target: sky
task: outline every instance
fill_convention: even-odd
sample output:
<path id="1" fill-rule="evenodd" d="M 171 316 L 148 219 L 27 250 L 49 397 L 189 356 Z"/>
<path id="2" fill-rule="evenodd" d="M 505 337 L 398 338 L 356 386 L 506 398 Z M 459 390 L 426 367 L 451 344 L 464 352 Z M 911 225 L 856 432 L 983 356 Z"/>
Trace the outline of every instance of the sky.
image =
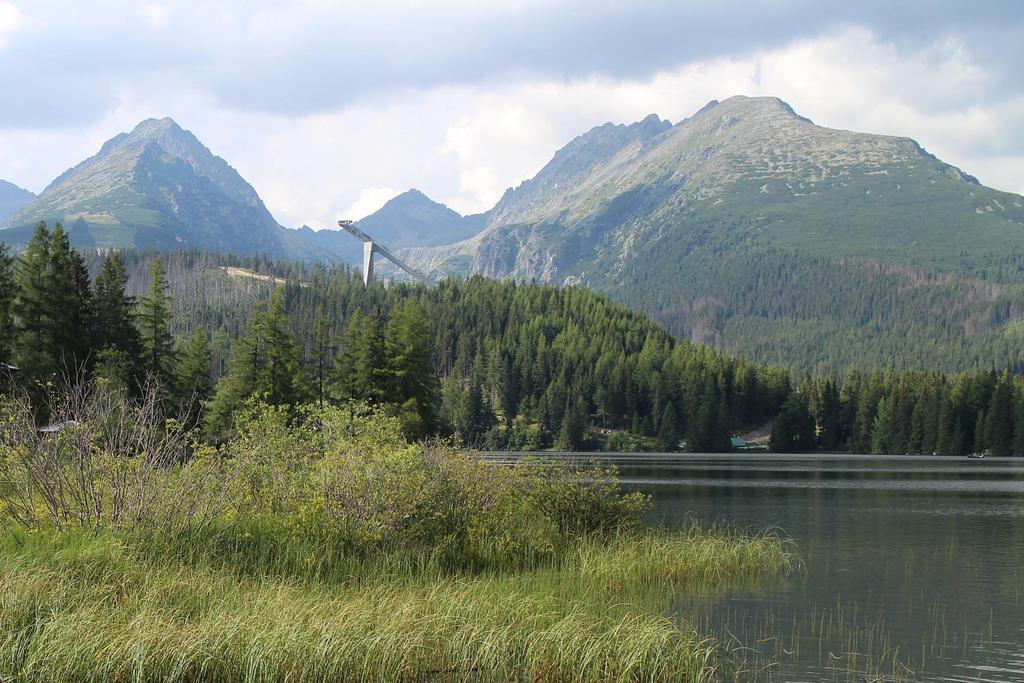
<path id="1" fill-rule="evenodd" d="M 912 137 L 934 154 L 999 189 L 1024 194 L 1024 3 L 1013 0 L 812 2 L 803 0 L 489 0 L 377 0 L 369 3 L 317 0 L 0 0 L 0 177 L 38 193 L 61 172 L 96 152 L 105 140 L 149 117 L 170 116 L 238 170 L 255 187 L 279 222 L 290 227 L 335 225 L 338 218 L 362 218 L 405 189 L 414 188 L 464 214 L 488 210 L 509 187 L 533 176 L 567 141 L 604 122 L 631 123 L 653 112 L 676 123 L 710 101 L 738 94 L 779 96 L 802 115 L 829 127 Z"/>

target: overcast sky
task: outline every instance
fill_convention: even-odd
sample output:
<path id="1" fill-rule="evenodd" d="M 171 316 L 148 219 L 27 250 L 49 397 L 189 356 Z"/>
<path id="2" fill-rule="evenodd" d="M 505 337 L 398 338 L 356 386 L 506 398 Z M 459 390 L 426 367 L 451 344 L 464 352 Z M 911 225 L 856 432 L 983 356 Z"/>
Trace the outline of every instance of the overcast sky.
<path id="1" fill-rule="evenodd" d="M 708 101 L 738 94 L 779 96 L 819 125 L 914 137 L 931 152 L 998 188 L 1024 194 L 1024 2 L 854 1 L 848 2 L 681 0 L 378 0 L 367 2 L 232 0 L 179 1 L 99 0 L 0 0 L 0 177 L 37 192 L 62 171 L 97 151 L 103 141 L 149 117 L 171 116 L 237 169 L 257 189 L 276 218 L 285 225 L 333 226 L 339 217 L 360 218 L 411 186 L 465 214 L 489 209 L 505 189 L 531 176 L 570 139 L 605 121 L 629 123 L 654 112 L 677 123 Z"/>

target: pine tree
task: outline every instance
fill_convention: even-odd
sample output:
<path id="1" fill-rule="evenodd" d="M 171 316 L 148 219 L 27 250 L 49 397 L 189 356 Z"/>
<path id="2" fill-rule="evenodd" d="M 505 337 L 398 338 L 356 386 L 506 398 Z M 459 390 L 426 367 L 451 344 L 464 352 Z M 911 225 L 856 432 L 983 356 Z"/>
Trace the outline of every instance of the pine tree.
<path id="1" fill-rule="evenodd" d="M 74 376 L 91 362 L 93 323 L 91 286 L 86 265 L 80 254 L 71 248 L 68 237 L 61 224 L 57 222 L 50 236 L 50 266 L 47 273 L 48 298 L 54 320 L 59 321 L 54 327 L 54 341 L 58 350 L 61 369 Z"/>
<path id="2" fill-rule="evenodd" d="M 15 273 L 17 292 L 12 306 L 14 322 L 14 363 L 19 369 L 19 379 L 30 388 L 35 399 L 39 399 L 42 385 L 54 381 L 59 370 L 58 363 L 60 355 L 56 345 L 58 317 L 52 304 L 49 273 L 51 237 L 45 223 L 38 223 L 25 249 L 16 262 Z"/>
<path id="3" fill-rule="evenodd" d="M 244 402 L 256 392 L 259 363 L 260 340 L 258 335 L 259 327 L 255 322 L 251 327 L 248 335 L 239 339 L 233 344 L 226 372 L 217 382 L 212 400 L 207 404 L 204 430 L 208 439 L 219 440 L 227 436 L 233 425 L 234 415 Z"/>
<path id="4" fill-rule="evenodd" d="M 147 294 L 140 299 L 138 318 L 143 352 L 142 365 L 144 372 L 152 379 L 157 382 L 166 396 L 174 394 L 175 368 L 176 355 L 173 338 L 170 331 L 170 298 L 167 294 L 168 285 L 162 260 L 158 257 L 154 259 L 150 269 L 151 281 Z"/>
<path id="5" fill-rule="evenodd" d="M 330 330 L 330 324 L 322 304 L 318 306 L 313 329 L 313 367 L 316 384 L 316 396 L 319 407 L 323 408 L 334 349 L 334 342 Z"/>
<path id="6" fill-rule="evenodd" d="M 118 252 L 114 252 L 104 261 L 93 287 L 94 330 L 93 337 L 97 349 L 115 348 L 121 350 L 130 358 L 137 359 L 141 354 L 141 342 L 135 319 L 135 299 L 126 294 L 128 279 L 122 255 Z"/>
<path id="7" fill-rule="evenodd" d="M 984 426 L 985 438 L 985 447 L 994 455 L 1013 455 L 1014 417 L 1015 402 L 1013 381 L 1008 372 L 1004 374 L 995 387 L 986 414 L 986 421 Z"/>
<path id="8" fill-rule="evenodd" d="M 496 424 L 496 416 L 483 391 L 483 370 L 479 357 L 471 374 L 468 388 L 464 399 L 461 403 L 461 410 L 455 425 L 459 433 L 467 444 L 474 446 L 482 444 L 486 433 Z"/>
<path id="9" fill-rule="evenodd" d="M 1024 456 L 1024 391 L 1018 391 L 1017 402 L 1015 407 L 1014 434 L 1014 439 L 1013 454 L 1019 456 Z"/>
<path id="10" fill-rule="evenodd" d="M 262 321 L 264 340 L 263 354 L 264 358 L 259 376 L 257 390 L 272 405 L 298 405 L 306 396 L 305 385 L 301 364 L 298 344 L 291 330 L 291 324 L 284 310 L 283 289 L 277 288 L 272 295 L 269 309 Z"/>
<path id="11" fill-rule="evenodd" d="M 574 452 L 586 448 L 586 435 L 589 424 L 589 415 L 583 398 L 578 398 L 569 402 L 564 413 L 561 426 L 555 446 L 559 450 Z"/>
<path id="12" fill-rule="evenodd" d="M 422 308 L 410 300 L 393 311 L 386 333 L 385 344 L 391 379 L 389 400 L 403 405 L 411 401 L 418 416 L 422 432 L 411 436 L 422 436 L 437 430 L 437 417 L 438 383 L 434 368 L 426 316 Z"/>
<path id="13" fill-rule="evenodd" d="M 690 445 L 693 450 L 699 452 L 725 452 L 731 449 L 723 397 L 717 377 L 709 374 L 705 380 L 691 429 Z"/>
<path id="14" fill-rule="evenodd" d="M 892 405 L 892 400 L 887 396 L 879 402 L 871 435 L 872 453 L 877 454 L 884 454 L 890 452 L 892 425 L 894 418 L 894 411 Z"/>
<path id="15" fill-rule="evenodd" d="M 329 394 L 336 400 L 343 401 L 355 400 L 357 393 L 355 382 L 359 341 L 363 336 L 363 328 L 368 323 L 358 308 L 349 319 L 345 328 L 340 351 L 335 359 L 333 366 L 327 374 Z"/>
<path id="16" fill-rule="evenodd" d="M 391 381 L 385 345 L 385 321 L 382 310 L 378 309 L 364 321 L 361 336 L 356 340 L 352 385 L 355 398 L 374 404 L 386 403 Z"/>
<path id="17" fill-rule="evenodd" d="M 813 450 L 815 441 L 815 428 L 814 421 L 810 414 L 805 397 L 799 392 L 794 391 L 786 401 L 781 411 L 772 424 L 772 429 L 770 439 L 770 449 L 774 452 L 784 453 L 807 452 Z"/>
<path id="18" fill-rule="evenodd" d="M 817 448 L 826 451 L 834 451 L 839 449 L 842 437 L 839 390 L 834 379 L 827 379 L 821 388 L 818 409 L 818 416 L 817 421 L 819 428 L 817 439 Z"/>
<path id="19" fill-rule="evenodd" d="M 661 418 L 659 422 L 658 443 L 661 450 L 667 452 L 675 451 L 678 447 L 680 439 L 680 431 L 678 427 L 678 417 L 673 403 L 670 401 L 665 404 Z"/>
<path id="20" fill-rule="evenodd" d="M 203 405 L 209 398 L 212 389 L 210 377 L 211 353 L 207 334 L 201 329 L 196 329 L 181 355 L 182 360 L 178 370 L 176 382 L 179 392 L 179 397 L 183 407 L 183 416 L 189 426 L 195 426 L 199 424 Z"/>
<path id="21" fill-rule="evenodd" d="M 12 306 L 17 292 L 17 285 L 14 274 L 14 260 L 9 254 L 7 245 L 0 243 L 0 363 L 9 364 L 12 360 L 14 337 L 13 314 Z M 0 369 L 0 384 L 5 380 L 6 373 Z"/>

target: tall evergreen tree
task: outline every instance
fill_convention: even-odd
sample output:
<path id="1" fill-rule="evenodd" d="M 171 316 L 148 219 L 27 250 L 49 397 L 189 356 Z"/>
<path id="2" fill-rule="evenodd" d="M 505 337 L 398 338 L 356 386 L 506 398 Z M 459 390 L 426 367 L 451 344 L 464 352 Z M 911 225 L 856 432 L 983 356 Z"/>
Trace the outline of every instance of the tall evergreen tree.
<path id="1" fill-rule="evenodd" d="M 839 392 L 835 379 L 829 378 L 821 386 L 818 400 L 817 415 L 818 430 L 817 441 L 817 446 L 820 450 L 829 451 L 834 451 L 839 449 L 842 439 L 840 400 Z"/>
<path id="2" fill-rule="evenodd" d="M 801 452 L 808 452 L 813 450 L 815 441 L 815 428 L 814 421 L 809 412 L 806 399 L 801 393 L 793 391 L 783 406 L 782 410 L 773 422 L 770 440 L 770 449 L 774 452 L 786 453 Z"/>
<path id="3" fill-rule="evenodd" d="M 988 450 L 994 455 L 1013 455 L 1014 419 L 1015 401 L 1013 381 L 1009 373 L 1004 373 L 994 388 L 987 411 L 984 427 L 984 441 L 982 450 Z"/>
<path id="4" fill-rule="evenodd" d="M 458 432 L 466 443 L 472 446 L 477 446 L 483 444 L 485 435 L 496 423 L 496 417 L 492 407 L 487 400 L 483 387 L 483 368 L 481 363 L 477 362 L 470 375 L 469 385 L 465 392 L 464 400 L 460 402 L 458 414 L 454 425 Z"/>
<path id="5" fill-rule="evenodd" d="M 1014 441 L 1013 451 L 1014 455 L 1020 456 L 1024 456 L 1024 390 L 1019 390 L 1015 410 Z"/>
<path id="6" fill-rule="evenodd" d="M 382 310 L 378 309 L 364 321 L 361 337 L 356 339 L 352 386 L 356 398 L 374 404 L 386 403 L 389 391 L 391 378 L 385 343 L 385 320 Z"/>
<path id="7" fill-rule="evenodd" d="M 411 301 L 407 301 L 393 311 L 386 333 L 385 344 L 391 378 L 391 391 L 395 401 L 404 404 L 411 401 L 419 418 L 423 433 L 415 436 L 436 432 L 437 422 L 438 383 L 433 362 L 427 321 L 423 308 Z"/>
<path id="8" fill-rule="evenodd" d="M 210 347 L 206 332 L 197 328 L 184 349 L 176 380 L 176 384 L 184 411 L 183 417 L 190 427 L 199 426 L 203 405 L 209 399 L 212 388 L 210 377 L 211 355 Z"/>
<path id="9" fill-rule="evenodd" d="M 12 360 L 14 336 L 13 312 L 12 308 L 17 290 L 17 285 L 14 274 L 14 260 L 9 254 L 7 245 L 0 243 L 0 363 L 10 364 Z M 1 383 L 4 378 L 0 378 Z"/>
<path id="10" fill-rule="evenodd" d="M 19 377 L 38 399 L 41 385 L 56 380 L 60 355 L 57 346 L 59 315 L 52 303 L 50 283 L 51 236 L 46 224 L 41 222 L 36 227 L 25 249 L 18 259 L 15 268 L 15 277 L 18 289 L 12 306 L 14 322 L 14 363 L 19 369 Z"/>
<path id="11" fill-rule="evenodd" d="M 359 345 L 360 340 L 363 336 L 363 328 L 367 324 L 366 319 L 358 309 L 350 317 L 345 328 L 340 350 L 331 369 L 327 374 L 329 390 L 331 397 L 339 401 L 349 401 L 357 398 L 357 392 L 355 384 Z"/>
<path id="12" fill-rule="evenodd" d="M 88 271 L 84 260 L 78 252 L 71 248 L 68 237 L 61 224 L 57 222 L 50 236 L 50 266 L 47 273 L 48 296 L 54 319 L 60 323 L 53 326 L 54 340 L 59 353 L 59 362 L 62 370 L 76 375 L 91 362 L 93 324 L 92 295 Z"/>
<path id="13" fill-rule="evenodd" d="M 104 262 L 94 284 L 93 291 L 94 328 L 93 337 L 97 349 L 115 348 L 136 359 L 141 355 L 141 341 L 135 319 L 136 300 L 127 294 L 128 277 L 122 255 L 118 252 L 113 252 Z"/>
<path id="14" fill-rule="evenodd" d="M 661 418 L 659 422 L 658 443 L 659 447 L 662 451 L 671 452 L 677 450 L 681 436 L 679 431 L 677 413 L 673 403 L 670 401 L 665 404 Z"/>
<path id="15" fill-rule="evenodd" d="M 316 384 L 316 397 L 318 405 L 322 408 L 324 404 L 334 350 L 334 344 L 330 329 L 330 323 L 322 304 L 318 306 L 313 329 L 313 368 Z"/>
<path id="16" fill-rule="evenodd" d="M 174 393 L 175 369 L 176 356 L 173 337 L 170 331 L 171 312 L 170 307 L 171 300 L 167 293 L 168 284 L 162 259 L 158 257 L 153 260 L 150 270 L 151 281 L 147 294 L 140 299 L 138 317 L 143 352 L 142 361 L 143 370 L 160 385 L 166 396 Z"/>
<path id="17" fill-rule="evenodd" d="M 306 397 L 305 385 L 300 358 L 299 346 L 291 330 L 291 323 L 284 309 L 284 290 L 278 287 L 272 295 L 269 309 L 262 321 L 264 340 L 264 358 L 259 378 L 258 390 L 271 405 L 296 405 Z"/>
<path id="18" fill-rule="evenodd" d="M 585 401 L 578 397 L 574 400 L 570 400 L 564 412 L 562 423 L 555 446 L 557 450 L 572 451 L 583 450 L 586 446 L 586 436 L 589 423 L 589 417 Z"/>

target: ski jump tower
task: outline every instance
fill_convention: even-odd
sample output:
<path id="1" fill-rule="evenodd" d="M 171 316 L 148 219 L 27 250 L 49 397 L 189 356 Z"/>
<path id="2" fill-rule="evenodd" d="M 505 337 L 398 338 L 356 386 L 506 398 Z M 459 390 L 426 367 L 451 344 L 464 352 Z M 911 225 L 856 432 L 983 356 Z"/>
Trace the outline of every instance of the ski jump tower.
<path id="1" fill-rule="evenodd" d="M 348 220 L 339 220 L 337 225 L 358 239 L 363 242 L 363 274 L 364 286 L 368 286 L 373 279 L 374 269 L 374 254 L 378 254 L 390 261 L 414 278 L 426 284 L 430 284 L 430 280 L 426 275 L 404 263 L 388 249 L 375 241 L 368 234 L 357 228 L 354 221 Z"/>

